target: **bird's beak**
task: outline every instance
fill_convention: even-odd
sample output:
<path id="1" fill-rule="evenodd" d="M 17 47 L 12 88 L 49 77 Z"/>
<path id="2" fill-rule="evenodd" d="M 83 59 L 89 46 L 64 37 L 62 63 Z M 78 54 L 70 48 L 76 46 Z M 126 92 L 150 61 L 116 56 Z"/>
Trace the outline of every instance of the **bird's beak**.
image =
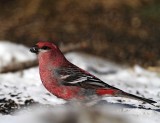
<path id="1" fill-rule="evenodd" d="M 39 50 L 38 46 L 34 45 L 36 46 L 34 46 L 29 50 L 33 53 L 34 53 L 38 54 Z"/>

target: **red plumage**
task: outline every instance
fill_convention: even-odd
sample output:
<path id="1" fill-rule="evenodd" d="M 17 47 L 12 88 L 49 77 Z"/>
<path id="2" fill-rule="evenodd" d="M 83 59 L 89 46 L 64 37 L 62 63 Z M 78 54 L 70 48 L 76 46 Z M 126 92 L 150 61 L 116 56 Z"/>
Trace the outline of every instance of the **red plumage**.
<path id="1" fill-rule="evenodd" d="M 85 99 L 89 98 L 93 96 L 105 96 L 103 95 L 117 96 L 130 98 L 138 100 L 152 104 L 156 102 L 154 101 L 140 97 L 127 93 L 119 89 L 109 85 L 93 75 L 86 71 L 69 62 L 64 56 L 63 54 L 56 45 L 50 42 L 40 42 L 30 49 L 31 52 L 38 54 L 39 68 L 40 76 L 43 84 L 49 92 L 60 98 L 62 98 L 66 100 L 79 99 Z"/>
<path id="2" fill-rule="evenodd" d="M 98 95 L 103 95 L 101 96 L 106 95 L 116 95 L 117 92 L 118 94 L 118 90 L 110 89 L 97 89 L 96 92 Z"/>

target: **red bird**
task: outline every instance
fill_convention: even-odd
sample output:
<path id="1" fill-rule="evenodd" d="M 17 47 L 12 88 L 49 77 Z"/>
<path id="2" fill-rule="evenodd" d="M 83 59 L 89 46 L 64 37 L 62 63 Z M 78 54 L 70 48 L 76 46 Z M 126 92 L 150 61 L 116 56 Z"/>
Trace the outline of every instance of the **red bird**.
<path id="1" fill-rule="evenodd" d="M 133 99 L 143 101 L 141 102 L 146 102 L 150 104 L 156 103 L 157 102 L 151 100 L 136 96 L 125 92 L 104 82 L 98 78 L 86 71 L 78 67 L 70 62 L 65 58 L 63 54 L 55 44 L 50 42 L 39 42 L 33 47 L 29 50 L 33 53 L 35 53 L 38 55 L 39 65 L 40 76 L 43 84 L 47 90 L 56 96 L 65 100 L 80 99 L 88 99 L 93 96 L 97 96 L 97 97 L 106 95 L 113 96 L 125 97 Z"/>

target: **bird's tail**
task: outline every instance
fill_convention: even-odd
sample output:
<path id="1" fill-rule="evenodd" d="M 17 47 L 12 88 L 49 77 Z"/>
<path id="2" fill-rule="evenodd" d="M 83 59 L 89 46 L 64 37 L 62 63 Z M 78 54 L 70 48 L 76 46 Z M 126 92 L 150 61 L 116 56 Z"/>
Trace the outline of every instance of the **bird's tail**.
<path id="1" fill-rule="evenodd" d="M 122 91 L 121 93 L 120 91 L 120 96 L 133 99 L 137 100 L 148 103 L 152 105 L 154 104 L 152 103 L 157 103 L 157 102 L 152 100 L 141 97 L 131 94 L 127 93 Z"/>
<path id="2" fill-rule="evenodd" d="M 112 88 L 114 89 L 97 89 L 96 92 L 97 94 L 102 96 L 103 95 L 107 95 L 123 97 L 132 99 L 144 102 L 148 103 L 152 105 L 155 103 L 157 103 L 157 102 L 152 100 L 141 97 L 131 94 L 125 92 L 116 88 Z"/>

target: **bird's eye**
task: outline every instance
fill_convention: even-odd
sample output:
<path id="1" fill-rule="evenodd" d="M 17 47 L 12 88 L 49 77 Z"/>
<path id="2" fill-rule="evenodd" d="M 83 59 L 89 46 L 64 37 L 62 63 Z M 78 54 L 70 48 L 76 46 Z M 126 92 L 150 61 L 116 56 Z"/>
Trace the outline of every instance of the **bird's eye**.
<path id="1" fill-rule="evenodd" d="M 51 48 L 47 46 L 44 46 L 40 49 L 47 50 L 51 49 Z"/>

